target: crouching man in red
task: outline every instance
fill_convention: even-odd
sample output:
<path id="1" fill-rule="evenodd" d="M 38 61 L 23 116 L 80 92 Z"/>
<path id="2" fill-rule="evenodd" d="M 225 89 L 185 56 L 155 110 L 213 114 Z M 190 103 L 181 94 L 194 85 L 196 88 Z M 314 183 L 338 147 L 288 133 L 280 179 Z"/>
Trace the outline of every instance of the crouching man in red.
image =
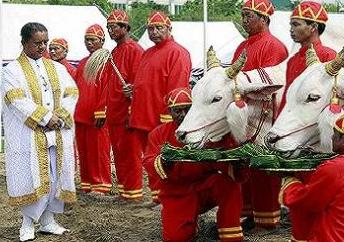
<path id="1" fill-rule="evenodd" d="M 316 170 L 307 182 L 302 182 L 294 177 L 285 177 L 283 181 L 279 199 L 282 204 L 289 207 L 290 211 L 290 216 L 292 223 L 292 231 L 293 241 L 330 242 L 344 241 L 344 149 L 344 115 L 336 121 L 334 128 L 334 134 L 332 138 L 333 146 L 333 151 L 341 155 L 333 159 L 328 160 L 318 166 Z"/>
<path id="2" fill-rule="evenodd" d="M 218 205 L 217 218 L 217 222 L 220 241 L 243 241 L 243 236 L 242 229 L 240 225 L 240 215 L 242 207 L 240 184 L 236 182 L 233 168 L 230 164 L 224 163 L 212 163 L 208 162 L 198 163 L 186 163 L 166 161 L 160 156 L 160 148 L 167 142 L 176 147 L 184 146 L 176 140 L 175 131 L 183 120 L 191 105 L 191 91 L 186 88 L 179 88 L 172 91 L 168 94 L 168 106 L 174 122 L 163 124 L 154 129 L 149 135 L 148 142 L 144 159 L 144 165 L 149 176 L 159 177 L 160 181 L 160 191 L 159 196 L 162 206 L 161 212 L 163 231 L 163 241 L 176 242 L 192 241 L 196 237 L 198 215 Z M 237 145 L 228 137 L 221 141 L 210 145 L 209 147 L 216 148 L 222 147 L 227 149 Z"/>

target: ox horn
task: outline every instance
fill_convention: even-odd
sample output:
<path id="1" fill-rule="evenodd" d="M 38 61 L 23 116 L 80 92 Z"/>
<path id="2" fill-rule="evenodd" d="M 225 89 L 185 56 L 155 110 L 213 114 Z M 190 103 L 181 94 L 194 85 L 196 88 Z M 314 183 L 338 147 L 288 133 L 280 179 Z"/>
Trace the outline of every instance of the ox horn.
<path id="1" fill-rule="evenodd" d="M 307 48 L 306 55 L 306 65 L 309 66 L 310 66 L 316 63 L 320 63 L 320 61 L 315 50 L 313 46 L 313 45 L 312 43 L 308 49 Z"/>
<path id="2" fill-rule="evenodd" d="M 207 69 L 209 70 L 215 67 L 219 67 L 221 66 L 220 63 L 219 59 L 216 57 L 216 53 L 214 49 L 213 50 L 213 46 L 210 46 L 207 52 Z"/>
<path id="3" fill-rule="evenodd" d="M 226 72 L 227 76 L 231 79 L 234 79 L 243 67 L 246 62 L 246 50 L 244 50 L 240 55 L 240 57 L 231 65 L 227 68 L 226 67 Z"/>
<path id="4" fill-rule="evenodd" d="M 338 75 L 339 71 L 343 66 L 344 68 L 344 47 L 336 56 L 336 58 L 326 64 L 325 67 L 326 72 L 331 76 L 335 76 Z"/>

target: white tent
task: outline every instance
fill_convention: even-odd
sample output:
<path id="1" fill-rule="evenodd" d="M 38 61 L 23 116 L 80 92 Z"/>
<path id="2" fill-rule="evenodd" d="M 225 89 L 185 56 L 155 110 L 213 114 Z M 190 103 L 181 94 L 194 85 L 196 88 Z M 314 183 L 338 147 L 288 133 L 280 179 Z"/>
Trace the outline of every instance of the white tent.
<path id="1" fill-rule="evenodd" d="M 208 22 L 207 25 L 207 41 L 209 45 L 212 45 L 217 53 L 218 58 L 225 63 L 230 61 L 233 54 L 236 48 L 244 39 L 232 22 Z M 203 22 L 172 22 L 172 34 L 175 40 L 187 49 L 190 53 L 193 67 L 203 67 Z M 150 41 L 148 35 L 147 30 L 145 32 L 139 41 L 139 43 L 145 50 L 149 47 L 153 46 L 153 42 Z"/>
<path id="2" fill-rule="evenodd" d="M 89 54 L 84 44 L 84 35 L 86 28 L 95 23 L 100 24 L 104 29 L 106 36 L 106 41 L 104 47 L 111 49 L 115 46 L 115 42 L 110 39 L 106 29 L 106 19 L 96 7 L 92 6 L 72 6 L 50 5 L 13 4 L 2 4 L 2 19 L 1 23 L 2 35 L 2 58 L 5 63 L 16 58 L 22 50 L 20 32 L 22 26 L 28 22 L 39 22 L 43 24 L 47 27 L 49 34 L 49 39 L 57 37 L 63 37 L 69 42 L 69 51 L 67 59 L 74 61 L 78 61 Z"/>

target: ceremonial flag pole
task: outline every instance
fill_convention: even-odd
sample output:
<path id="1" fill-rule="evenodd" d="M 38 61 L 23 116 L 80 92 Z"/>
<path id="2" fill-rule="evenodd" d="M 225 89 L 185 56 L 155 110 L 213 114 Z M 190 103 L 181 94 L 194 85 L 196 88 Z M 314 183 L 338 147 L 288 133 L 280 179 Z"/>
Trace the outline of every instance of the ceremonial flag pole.
<path id="1" fill-rule="evenodd" d="M 204 51 L 203 49 L 204 54 L 203 57 L 204 57 L 203 61 L 204 73 L 205 74 L 207 70 L 207 65 L 206 61 L 207 53 L 207 25 L 208 19 L 207 4 L 207 0 L 203 0 L 203 33 L 204 47 L 203 45 Z"/>

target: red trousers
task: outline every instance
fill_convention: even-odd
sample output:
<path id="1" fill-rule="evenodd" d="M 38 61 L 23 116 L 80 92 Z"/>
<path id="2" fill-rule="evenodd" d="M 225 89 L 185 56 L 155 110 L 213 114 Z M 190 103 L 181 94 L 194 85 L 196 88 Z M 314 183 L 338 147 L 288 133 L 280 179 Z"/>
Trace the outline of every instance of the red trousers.
<path id="1" fill-rule="evenodd" d="M 105 126 L 101 128 L 96 128 L 90 125 L 85 124 L 81 123 L 76 123 L 76 139 L 78 151 L 79 159 L 80 170 L 81 184 L 81 188 L 86 192 L 94 191 L 101 192 L 105 193 L 110 191 L 112 184 L 111 174 L 110 155 L 110 142 L 107 127 Z"/>
<path id="2" fill-rule="evenodd" d="M 254 216 L 254 220 L 256 224 L 261 227 L 267 227 L 272 228 L 279 224 L 280 216 L 280 205 L 278 201 L 278 196 L 279 194 L 281 181 L 279 177 L 269 175 L 262 171 L 251 169 L 250 172 L 250 177 L 248 181 L 242 185 L 242 191 L 244 204 L 243 215 L 246 216 Z"/>
<path id="3" fill-rule="evenodd" d="M 146 136 L 142 137 L 142 133 L 136 132 L 132 129 L 128 129 L 124 124 L 122 125 L 115 125 L 109 126 L 110 137 L 113 150 L 115 158 L 115 164 L 118 187 L 120 194 L 123 198 L 130 199 L 142 199 L 143 195 L 143 174 L 142 176 L 143 170 L 142 161 L 143 153 L 145 145 L 145 137 Z"/>
<path id="4" fill-rule="evenodd" d="M 153 201 L 157 203 L 160 203 L 159 198 L 158 198 L 160 186 L 159 187 L 160 181 L 160 179 L 159 178 L 155 176 L 150 176 L 152 175 L 148 174 L 148 187 L 150 188 L 151 192 L 151 196 Z M 138 138 L 139 138 L 140 141 L 143 148 L 143 150 L 144 152 L 147 144 L 149 132 L 144 130 L 137 129 L 133 129 L 134 136 Z M 141 163 L 142 165 L 142 160 L 143 156 L 141 158 Z"/>
<path id="5" fill-rule="evenodd" d="M 197 231 L 197 221 L 198 215 L 218 205 L 217 220 L 217 224 L 219 235 L 221 241 L 243 241 L 243 235 L 240 223 L 240 215 L 242 207 L 240 185 L 228 177 L 220 174 L 213 174 L 206 179 L 202 184 L 194 184 L 194 189 L 192 193 L 173 195 L 168 195 L 168 191 L 162 190 L 159 197 L 162 204 L 162 209 L 161 213 L 163 230 L 163 241 L 167 242 L 180 242 L 193 241 Z M 182 186 L 179 190 L 183 190 Z"/>

